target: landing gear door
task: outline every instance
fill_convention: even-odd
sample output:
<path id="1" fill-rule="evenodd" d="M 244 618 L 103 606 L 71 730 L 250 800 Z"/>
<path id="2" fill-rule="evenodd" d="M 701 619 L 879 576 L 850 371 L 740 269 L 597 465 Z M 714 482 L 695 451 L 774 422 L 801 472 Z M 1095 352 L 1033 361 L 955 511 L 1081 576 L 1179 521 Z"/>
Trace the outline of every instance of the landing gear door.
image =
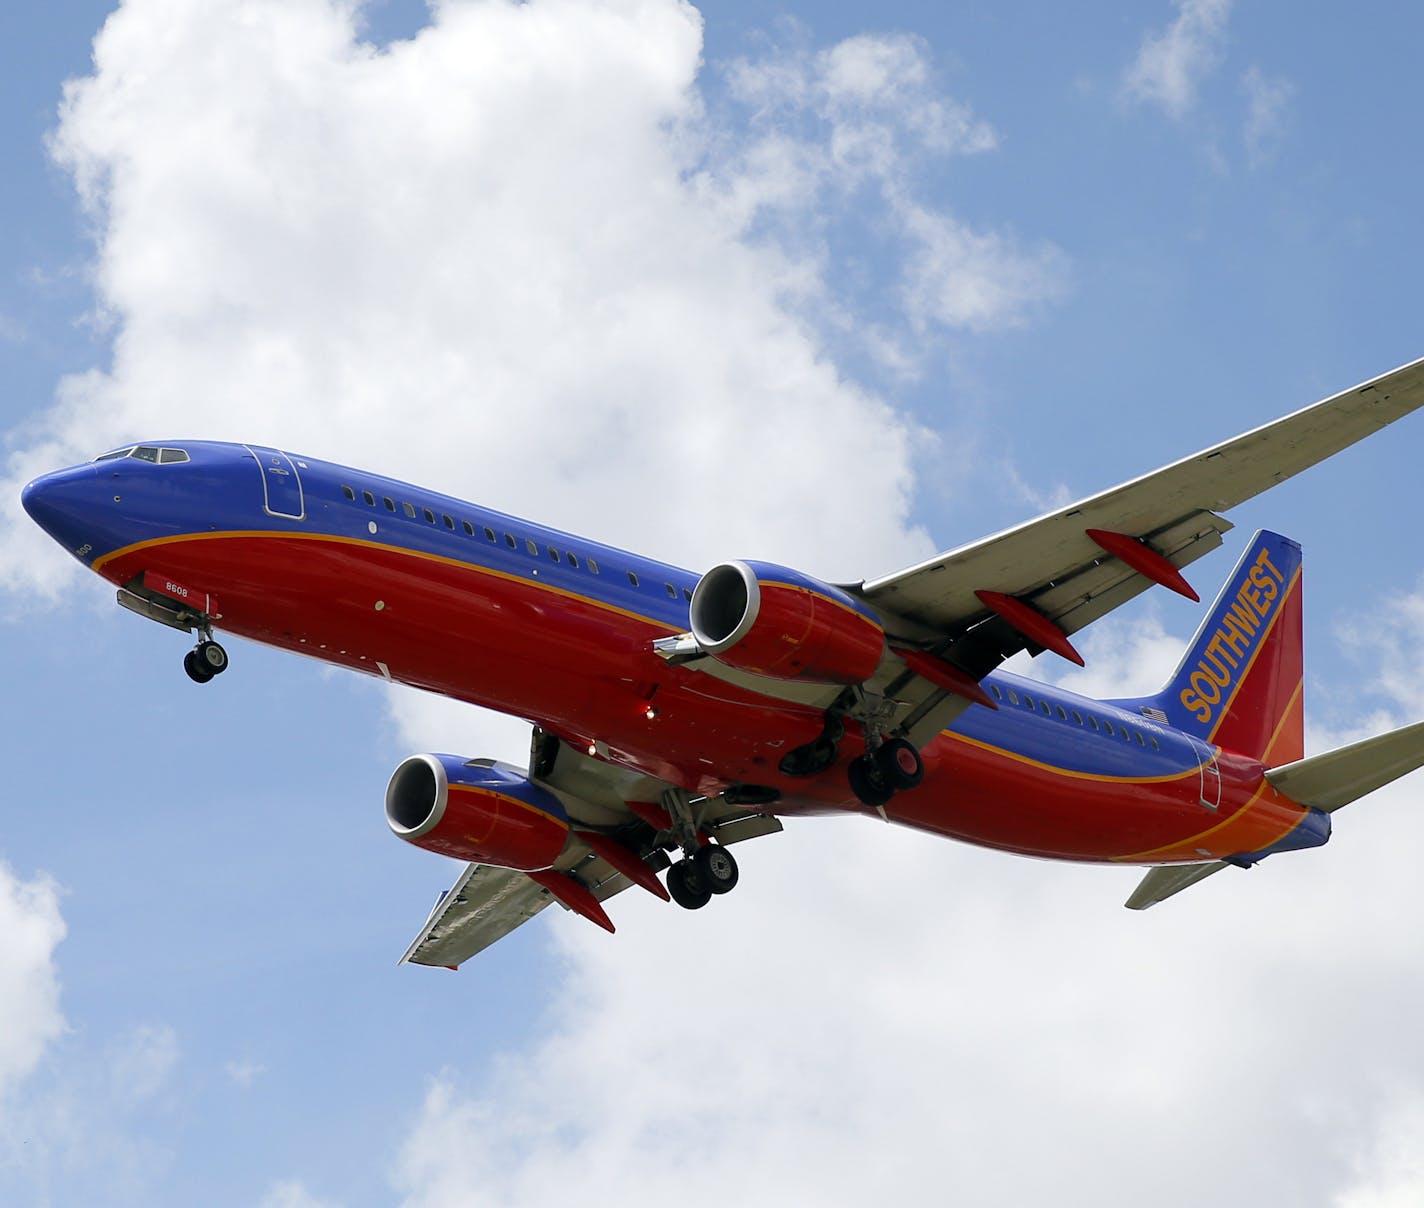
<path id="1" fill-rule="evenodd" d="M 302 520 L 305 516 L 303 489 L 297 468 L 286 454 L 277 449 L 257 446 L 244 446 L 257 462 L 262 475 L 264 512 L 269 515 L 289 519 Z"/>

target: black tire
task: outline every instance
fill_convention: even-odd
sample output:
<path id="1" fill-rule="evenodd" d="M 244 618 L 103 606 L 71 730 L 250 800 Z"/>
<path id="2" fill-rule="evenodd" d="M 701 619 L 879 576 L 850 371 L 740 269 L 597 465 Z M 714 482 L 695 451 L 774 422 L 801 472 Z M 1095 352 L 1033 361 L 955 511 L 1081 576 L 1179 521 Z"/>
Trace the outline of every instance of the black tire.
<path id="1" fill-rule="evenodd" d="M 691 861 L 683 860 L 672 865 L 667 871 L 666 880 L 668 891 L 673 900 L 684 909 L 695 910 L 705 906 L 712 896 L 710 891 L 698 875 Z"/>
<path id="2" fill-rule="evenodd" d="M 209 682 L 214 675 L 199 663 L 196 650 L 190 650 L 184 657 L 183 663 L 184 669 L 189 678 L 195 682 L 201 684 Z"/>
<path id="3" fill-rule="evenodd" d="M 227 669 L 229 659 L 225 649 L 215 641 L 204 641 L 199 644 L 195 652 L 195 661 L 213 676 L 219 674 Z"/>
<path id="4" fill-rule="evenodd" d="M 914 788 L 922 781 L 924 774 L 924 764 L 916 748 L 908 741 L 896 738 L 885 741 L 876 753 L 875 758 L 886 782 L 896 791 Z"/>
<path id="5" fill-rule="evenodd" d="M 736 860 L 726 848 L 719 845 L 707 844 L 698 849 L 693 858 L 693 864 L 698 877 L 711 894 L 718 895 L 730 892 L 738 884 L 739 872 Z"/>
<path id="6" fill-rule="evenodd" d="M 847 768 L 847 776 L 851 790 L 861 803 L 872 808 L 883 806 L 893 796 L 894 790 L 886 781 L 883 771 L 872 756 L 862 755 L 852 760 Z"/>

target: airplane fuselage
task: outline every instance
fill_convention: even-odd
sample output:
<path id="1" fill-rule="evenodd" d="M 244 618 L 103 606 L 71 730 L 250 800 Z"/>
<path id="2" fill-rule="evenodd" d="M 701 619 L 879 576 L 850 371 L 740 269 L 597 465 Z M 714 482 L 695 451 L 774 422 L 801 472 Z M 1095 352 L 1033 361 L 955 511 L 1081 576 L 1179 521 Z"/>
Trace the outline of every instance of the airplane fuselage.
<path id="1" fill-rule="evenodd" d="M 765 808 L 778 814 L 865 812 L 838 767 L 799 777 L 779 770 L 785 753 L 817 739 L 825 712 L 817 702 L 767 698 L 743 681 L 688 669 L 658 655 L 652 643 L 685 632 L 698 574 L 387 478 L 256 446 L 184 441 L 162 446 L 186 454 L 186 461 L 102 460 L 46 476 L 27 488 L 26 506 L 76 557 L 118 587 L 178 600 L 201 596 L 218 629 L 249 639 L 528 719 L 589 754 L 709 797 L 737 784 L 766 786 L 780 795 Z M 1152 864 L 1226 858 L 1323 842 L 1318 817 L 1270 787 L 1261 761 L 1220 749 L 1140 712 L 1001 671 L 982 681 L 994 708 L 974 704 L 923 748 L 924 781 L 886 804 L 887 820 L 988 847 L 1048 858 Z M 864 750 L 865 737 L 852 724 L 844 739 L 842 761 Z"/>

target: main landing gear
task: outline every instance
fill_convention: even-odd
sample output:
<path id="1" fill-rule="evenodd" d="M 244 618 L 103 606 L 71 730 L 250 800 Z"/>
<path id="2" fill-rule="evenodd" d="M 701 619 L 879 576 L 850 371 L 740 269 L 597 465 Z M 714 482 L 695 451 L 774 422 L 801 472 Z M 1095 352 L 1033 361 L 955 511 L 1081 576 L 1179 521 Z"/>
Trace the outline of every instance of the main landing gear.
<path id="1" fill-rule="evenodd" d="M 884 741 L 878 748 L 852 760 L 847 769 L 847 777 L 852 791 L 863 804 L 871 808 L 882 808 L 896 792 L 912 788 L 920 783 L 924 774 L 923 760 L 914 745 L 904 739 L 896 738 Z"/>
<path id="2" fill-rule="evenodd" d="M 666 875 L 667 888 L 672 899 L 685 909 L 694 910 L 705 906 L 713 896 L 730 892 L 739 883 L 738 863 L 725 846 L 704 841 L 700 835 L 687 794 L 672 788 L 662 794 L 662 803 L 672 820 L 674 837 L 684 853 L 684 858 L 670 866 Z"/>
<path id="3" fill-rule="evenodd" d="M 206 683 L 227 669 L 229 662 L 225 649 L 212 638 L 210 630 L 204 634 L 196 647 L 185 655 L 183 662 L 184 669 L 190 679 L 198 683 Z"/>
<path id="4" fill-rule="evenodd" d="M 693 855 L 674 864 L 668 869 L 666 880 L 669 893 L 676 903 L 686 909 L 695 910 L 707 904 L 713 896 L 728 893 L 735 887 L 739 879 L 738 865 L 729 850 L 719 845 L 707 844 L 696 850 Z"/>

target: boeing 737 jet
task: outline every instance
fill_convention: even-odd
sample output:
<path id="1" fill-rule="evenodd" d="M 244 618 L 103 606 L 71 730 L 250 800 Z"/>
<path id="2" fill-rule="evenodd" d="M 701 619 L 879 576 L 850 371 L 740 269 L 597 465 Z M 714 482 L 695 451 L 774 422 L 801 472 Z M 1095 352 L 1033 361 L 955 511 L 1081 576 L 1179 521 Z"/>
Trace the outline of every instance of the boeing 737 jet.
<path id="1" fill-rule="evenodd" d="M 1309 759 L 1303 751 L 1301 549 L 1271 531 L 1253 535 L 1169 683 L 1151 697 L 1097 701 L 1002 669 L 1020 650 L 1080 662 L 1074 633 L 1154 586 L 1199 599 L 1181 571 L 1224 541 L 1228 510 L 1424 405 L 1422 360 L 1137 479 L 884 577 L 836 585 L 767 561 L 728 561 L 698 574 L 392 479 L 264 446 L 181 440 L 132 445 L 36 479 L 23 490 L 24 508 L 63 548 L 113 585 L 125 609 L 196 637 L 183 662 L 192 681 L 209 683 L 229 667 L 219 630 L 517 716 L 534 726 L 528 767 L 450 754 L 416 754 L 397 766 L 384 795 L 389 826 L 402 839 L 466 863 L 403 957 L 410 962 L 455 967 L 555 901 L 612 932 L 603 902 L 630 885 L 696 910 L 738 883 L 732 844 L 781 830 L 783 816 L 852 812 L 1024 856 L 1151 866 L 1127 905 L 1145 908 L 1224 868 L 1327 842 L 1333 811 L 1424 763 L 1424 722 Z"/>

